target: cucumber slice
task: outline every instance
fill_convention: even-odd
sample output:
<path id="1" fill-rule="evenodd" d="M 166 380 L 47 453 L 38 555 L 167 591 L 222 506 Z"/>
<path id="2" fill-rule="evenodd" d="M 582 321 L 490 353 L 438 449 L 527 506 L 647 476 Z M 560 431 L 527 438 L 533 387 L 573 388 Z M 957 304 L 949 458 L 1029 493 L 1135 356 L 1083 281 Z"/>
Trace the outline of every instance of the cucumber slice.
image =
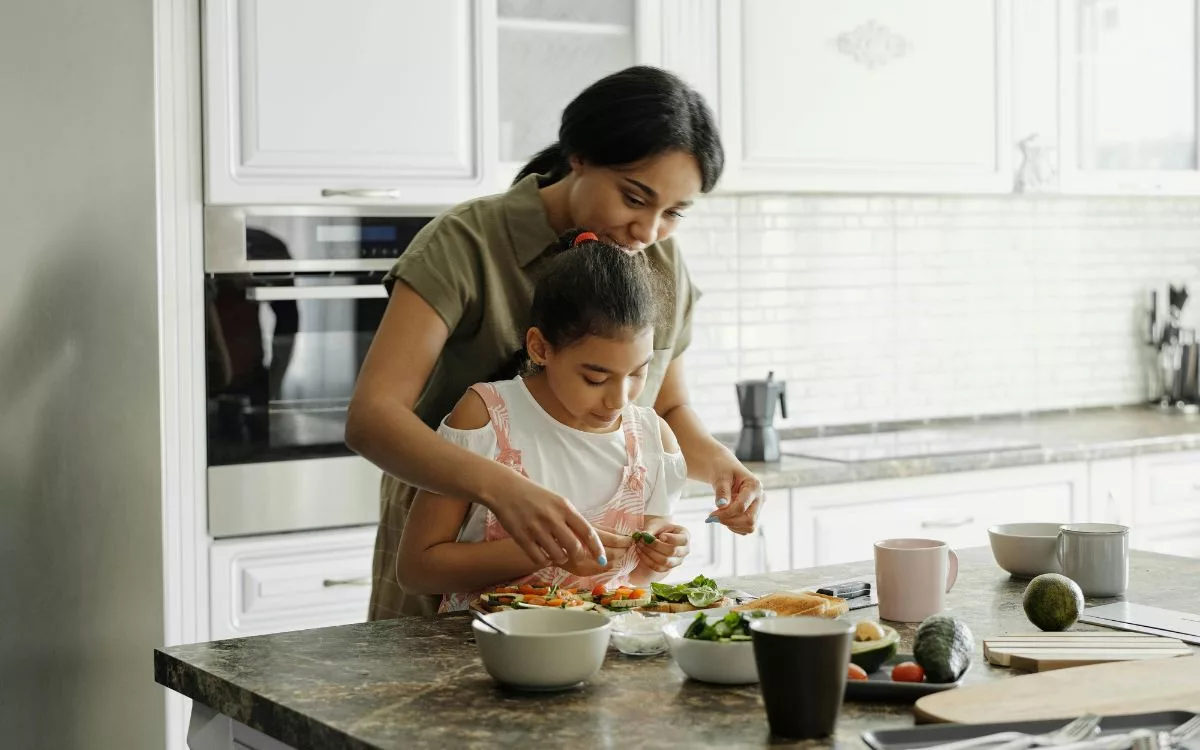
<path id="1" fill-rule="evenodd" d="M 612 601 L 606 606 L 612 609 L 629 609 L 648 605 L 651 601 L 651 597 L 647 596 L 640 599 L 635 599 L 616 600 Z"/>

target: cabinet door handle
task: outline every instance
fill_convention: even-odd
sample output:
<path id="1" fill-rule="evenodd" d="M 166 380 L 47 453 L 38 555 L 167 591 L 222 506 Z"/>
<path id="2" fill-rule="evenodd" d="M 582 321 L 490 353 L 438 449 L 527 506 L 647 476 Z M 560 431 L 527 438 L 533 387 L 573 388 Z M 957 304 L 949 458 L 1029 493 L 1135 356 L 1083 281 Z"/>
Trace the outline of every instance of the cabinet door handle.
<path id="1" fill-rule="evenodd" d="M 371 576 L 364 576 L 364 577 L 345 579 L 323 579 L 323 587 L 354 586 L 367 586 L 371 585 Z"/>
<path id="2" fill-rule="evenodd" d="M 347 197 L 367 199 L 376 199 L 380 198 L 393 199 L 399 199 L 401 196 L 399 189 L 370 189 L 362 188 L 360 189 L 322 189 L 321 192 L 322 197 Z"/>
<path id="3" fill-rule="evenodd" d="M 921 525 L 922 529 L 947 529 L 956 528 L 968 525 L 975 522 L 974 517 L 965 517 L 965 518 L 954 520 L 943 520 L 923 521 Z"/>

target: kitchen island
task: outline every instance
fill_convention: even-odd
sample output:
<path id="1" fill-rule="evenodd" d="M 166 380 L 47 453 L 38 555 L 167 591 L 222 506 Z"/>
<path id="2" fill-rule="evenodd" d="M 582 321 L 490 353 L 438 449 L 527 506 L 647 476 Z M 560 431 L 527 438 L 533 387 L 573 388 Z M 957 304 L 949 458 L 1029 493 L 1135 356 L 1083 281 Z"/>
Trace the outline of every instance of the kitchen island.
<path id="1" fill-rule="evenodd" d="M 593 748 L 735 748 L 787 744 L 769 736 L 758 686 L 720 687 L 689 681 L 667 655 L 634 658 L 611 649 L 602 671 L 589 684 L 568 692 L 537 695 L 499 690 L 479 663 L 469 617 L 458 615 L 429 619 L 409 618 L 165 648 L 154 651 L 155 681 L 196 701 L 189 733 L 192 750 L 315 748 L 335 750 L 378 750 L 396 748 L 488 748 L 518 746 Z M 947 598 L 947 611 L 965 620 L 976 636 L 976 655 L 964 684 L 1004 679 L 1021 673 L 987 665 L 982 658 L 982 639 L 998 635 L 1033 631 L 1020 606 L 1025 582 L 1013 579 L 994 564 L 989 548 L 962 549 L 958 582 Z M 1195 604 L 1200 560 L 1135 551 L 1131 553 L 1129 600 L 1162 608 Z M 834 737 L 793 746 L 862 747 L 860 735 L 864 730 L 913 725 L 910 705 L 846 702 Z M 720 581 L 758 595 L 785 589 L 807 588 L 873 574 L 873 563 L 862 562 Z M 915 626 L 900 626 L 902 652 L 911 648 Z M 851 611 L 850 619 L 877 618 L 877 608 Z M 1080 623 L 1075 630 L 1099 629 Z"/>

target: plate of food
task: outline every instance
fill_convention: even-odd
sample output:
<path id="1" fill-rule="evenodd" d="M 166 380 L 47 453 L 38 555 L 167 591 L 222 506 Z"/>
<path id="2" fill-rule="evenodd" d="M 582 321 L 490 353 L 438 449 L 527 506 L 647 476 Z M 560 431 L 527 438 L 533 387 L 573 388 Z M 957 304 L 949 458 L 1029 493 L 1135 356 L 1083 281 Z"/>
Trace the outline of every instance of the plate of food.
<path id="1" fill-rule="evenodd" d="M 911 654 L 899 652 L 900 636 L 894 628 L 867 619 L 856 623 L 845 693 L 846 700 L 912 702 L 925 695 L 959 687 L 970 664 L 970 656 L 974 646 L 971 633 L 964 623 L 951 616 L 935 615 L 923 622 L 917 633 Z"/>

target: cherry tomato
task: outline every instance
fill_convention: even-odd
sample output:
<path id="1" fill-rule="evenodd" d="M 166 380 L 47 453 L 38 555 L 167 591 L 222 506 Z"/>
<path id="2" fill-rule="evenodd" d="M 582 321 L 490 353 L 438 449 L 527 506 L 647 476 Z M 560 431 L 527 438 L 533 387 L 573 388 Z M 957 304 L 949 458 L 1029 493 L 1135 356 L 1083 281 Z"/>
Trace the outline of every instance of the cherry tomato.
<path id="1" fill-rule="evenodd" d="M 591 591 L 593 597 L 601 597 L 606 595 L 607 591 L 606 587 L 602 584 L 597 584 Z"/>
<path id="2" fill-rule="evenodd" d="M 923 668 L 914 662 L 904 662 L 895 666 L 892 671 L 892 680 L 900 682 L 922 682 L 925 678 L 925 673 Z"/>
<path id="3" fill-rule="evenodd" d="M 853 680 L 867 680 L 868 676 L 863 668 L 855 664 L 851 663 L 848 667 L 848 679 Z"/>

